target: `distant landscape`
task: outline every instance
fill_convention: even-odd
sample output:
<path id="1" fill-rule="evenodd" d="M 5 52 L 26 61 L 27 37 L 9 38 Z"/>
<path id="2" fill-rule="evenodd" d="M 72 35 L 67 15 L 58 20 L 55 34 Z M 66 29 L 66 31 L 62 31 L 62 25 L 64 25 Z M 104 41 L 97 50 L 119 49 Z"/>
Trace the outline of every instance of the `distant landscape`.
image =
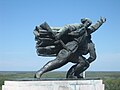
<path id="1" fill-rule="evenodd" d="M 99 71 L 101 72 L 97 71 L 87 71 L 86 74 L 86 78 L 93 79 L 97 79 L 95 78 L 100 79 L 102 79 L 104 84 L 105 84 L 105 90 L 120 90 L 120 72 L 114 72 L 116 71 L 107 72 L 103 71 L 105 72 Z M 0 90 L 2 90 L 2 85 L 3 85 L 5 80 L 17 80 L 27 78 L 32 78 L 34 77 L 34 73 L 36 72 L 33 71 L 0 71 Z M 45 74 L 44 74 L 42 78 L 55 78 L 59 79 L 61 78 L 65 78 L 66 72 L 64 71 L 56 71 L 54 72 L 49 72 Z"/>

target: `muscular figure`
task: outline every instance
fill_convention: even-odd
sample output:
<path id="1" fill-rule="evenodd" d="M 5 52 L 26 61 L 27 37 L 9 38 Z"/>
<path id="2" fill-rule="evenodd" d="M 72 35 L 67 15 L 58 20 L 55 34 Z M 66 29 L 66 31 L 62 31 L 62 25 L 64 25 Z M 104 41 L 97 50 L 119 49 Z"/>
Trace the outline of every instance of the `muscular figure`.
<path id="1" fill-rule="evenodd" d="M 105 18 L 100 18 L 100 19 L 95 25 L 89 26 L 93 23 L 88 19 L 84 18 L 85 19 L 81 19 L 82 24 L 78 24 L 68 25 L 60 29 L 61 31 L 60 33 L 56 34 L 56 38 L 59 39 L 63 39 L 60 37 L 64 36 L 62 37 L 66 36 L 70 36 L 70 38 L 65 40 L 64 41 L 64 42 L 68 42 L 69 43 L 65 43 L 64 48 L 61 50 L 59 52 L 57 56 L 54 60 L 50 61 L 46 64 L 35 74 L 35 78 L 39 78 L 46 72 L 59 68 L 64 65 L 68 63 L 69 62 L 76 63 L 76 65 L 72 66 L 69 70 L 66 77 L 69 78 L 80 78 L 80 73 L 81 73 L 89 67 L 89 63 L 90 63 L 95 60 L 96 56 L 94 45 L 91 40 L 91 33 L 92 33 L 98 29 L 106 20 Z M 90 55 L 91 56 L 87 59 L 82 56 L 82 55 L 86 55 L 88 52 Z"/>

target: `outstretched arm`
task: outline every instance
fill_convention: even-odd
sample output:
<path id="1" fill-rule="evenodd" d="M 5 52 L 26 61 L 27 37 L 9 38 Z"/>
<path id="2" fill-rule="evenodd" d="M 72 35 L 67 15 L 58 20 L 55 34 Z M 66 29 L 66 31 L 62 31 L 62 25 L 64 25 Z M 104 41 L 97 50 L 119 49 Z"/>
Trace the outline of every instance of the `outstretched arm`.
<path id="1" fill-rule="evenodd" d="M 89 29 L 90 29 L 89 32 L 90 34 L 96 31 L 102 24 L 106 22 L 106 18 L 100 17 L 100 21 L 99 19 L 96 24 L 92 25 L 91 25 Z"/>

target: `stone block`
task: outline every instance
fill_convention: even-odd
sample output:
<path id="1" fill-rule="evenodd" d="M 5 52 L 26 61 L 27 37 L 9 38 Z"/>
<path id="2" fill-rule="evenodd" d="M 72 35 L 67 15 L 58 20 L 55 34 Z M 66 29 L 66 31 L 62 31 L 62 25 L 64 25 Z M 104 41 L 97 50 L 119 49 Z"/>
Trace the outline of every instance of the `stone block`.
<path id="1" fill-rule="evenodd" d="M 104 85 L 102 81 L 103 80 L 68 80 L 64 79 L 66 80 L 35 80 L 29 81 L 31 80 L 25 81 L 20 80 L 16 81 L 6 81 L 5 80 L 4 85 L 2 85 L 2 90 L 104 90 Z"/>

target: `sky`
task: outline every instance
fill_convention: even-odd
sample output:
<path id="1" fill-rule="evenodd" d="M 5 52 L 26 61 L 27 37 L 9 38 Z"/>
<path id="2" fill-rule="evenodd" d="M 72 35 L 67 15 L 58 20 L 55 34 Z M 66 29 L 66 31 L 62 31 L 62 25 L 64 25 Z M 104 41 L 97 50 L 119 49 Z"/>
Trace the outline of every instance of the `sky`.
<path id="1" fill-rule="evenodd" d="M 89 18 L 92 20 L 93 24 L 97 22 L 96 21 L 100 19 L 100 16 L 105 17 L 106 17 L 107 21 L 94 33 L 92 35 L 92 39 L 95 44 L 96 51 L 97 55 L 97 59 L 92 63 L 91 64 L 88 70 L 89 71 L 120 71 L 120 40 L 120 1 L 118 0 L 0 0 L 0 71 L 36 71 L 40 69 L 43 65 L 49 61 L 54 59 L 56 57 L 45 57 L 37 56 L 35 47 L 35 43 L 33 31 L 36 25 L 37 26 L 46 21 L 50 26 L 58 26 L 62 27 L 66 24 L 79 23 L 81 18 Z M 68 64 L 56 70 L 57 71 L 66 71 L 73 65 L 72 63 L 68 63 Z"/>

